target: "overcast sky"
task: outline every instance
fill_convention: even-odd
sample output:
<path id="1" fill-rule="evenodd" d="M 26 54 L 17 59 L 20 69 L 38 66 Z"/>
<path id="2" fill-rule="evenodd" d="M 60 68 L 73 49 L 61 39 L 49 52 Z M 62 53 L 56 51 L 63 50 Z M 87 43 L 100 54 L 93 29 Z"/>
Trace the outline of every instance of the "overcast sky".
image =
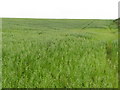
<path id="1" fill-rule="evenodd" d="M 59 18 L 76 19 L 114 19 L 118 18 L 118 1 L 120 0 L 1 0 L 0 11 L 0 17 L 8 17 L 25 18 Z"/>

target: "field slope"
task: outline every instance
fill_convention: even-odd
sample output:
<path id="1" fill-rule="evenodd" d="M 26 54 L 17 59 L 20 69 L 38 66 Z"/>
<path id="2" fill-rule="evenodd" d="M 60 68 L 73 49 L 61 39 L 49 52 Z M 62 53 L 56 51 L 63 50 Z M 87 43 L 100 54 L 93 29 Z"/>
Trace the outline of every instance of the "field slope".
<path id="1" fill-rule="evenodd" d="M 2 36 L 3 40 L 2 45 L 2 56 L 3 68 L 2 66 L 3 73 L 2 71 L 3 78 L 2 82 L 3 88 L 117 88 L 118 86 L 118 32 L 116 24 L 111 20 L 102 20 L 82 19 L 78 20 L 70 19 L 27 19 L 7 18 L 3 18 L 3 25 Z"/>

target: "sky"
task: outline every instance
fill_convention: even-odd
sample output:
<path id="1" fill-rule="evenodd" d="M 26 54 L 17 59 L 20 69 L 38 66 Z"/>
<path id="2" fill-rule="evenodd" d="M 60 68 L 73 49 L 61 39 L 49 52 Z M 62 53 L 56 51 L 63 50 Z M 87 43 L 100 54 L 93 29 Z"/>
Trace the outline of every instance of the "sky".
<path id="1" fill-rule="evenodd" d="M 0 17 L 4 17 L 19 18 L 46 18 L 63 19 L 117 19 L 118 17 L 118 4 L 119 0 L 1 0 L 0 9 Z"/>

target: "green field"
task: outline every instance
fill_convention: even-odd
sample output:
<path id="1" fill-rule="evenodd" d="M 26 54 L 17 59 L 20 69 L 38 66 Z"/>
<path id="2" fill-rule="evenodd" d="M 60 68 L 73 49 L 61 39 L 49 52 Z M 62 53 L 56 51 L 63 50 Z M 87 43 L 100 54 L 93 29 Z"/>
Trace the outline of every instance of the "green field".
<path id="1" fill-rule="evenodd" d="M 111 20 L 81 19 L 31 19 L 3 18 L 2 41 L 2 64 L 3 62 L 2 70 L 2 74 L 3 78 L 2 83 L 3 88 L 117 88 L 118 86 L 118 31 L 116 23 Z"/>

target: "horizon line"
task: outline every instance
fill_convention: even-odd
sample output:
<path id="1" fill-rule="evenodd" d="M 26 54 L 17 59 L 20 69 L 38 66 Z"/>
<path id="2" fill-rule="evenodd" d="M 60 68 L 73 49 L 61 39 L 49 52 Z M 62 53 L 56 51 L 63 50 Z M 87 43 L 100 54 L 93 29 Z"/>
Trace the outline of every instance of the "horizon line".
<path id="1" fill-rule="evenodd" d="M 0 17 L 1 18 L 17 18 L 30 19 L 99 19 L 103 20 L 102 19 L 106 20 L 110 20 L 113 19 L 111 20 L 119 19 L 117 18 L 106 18 L 108 19 L 102 18 L 42 18 L 30 17 Z"/>

